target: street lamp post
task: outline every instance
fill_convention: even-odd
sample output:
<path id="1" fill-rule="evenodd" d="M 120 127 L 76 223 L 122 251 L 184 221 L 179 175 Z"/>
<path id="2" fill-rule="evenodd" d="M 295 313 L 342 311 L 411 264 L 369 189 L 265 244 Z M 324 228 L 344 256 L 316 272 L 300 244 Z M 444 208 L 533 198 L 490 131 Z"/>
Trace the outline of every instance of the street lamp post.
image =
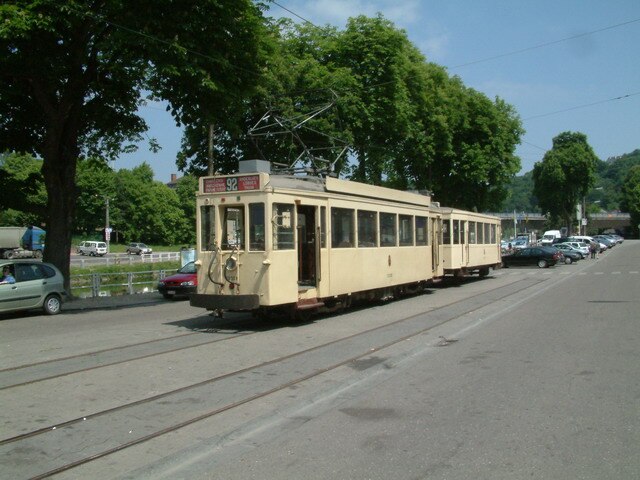
<path id="1" fill-rule="evenodd" d="M 109 211 L 109 201 L 110 201 L 109 197 L 106 196 L 104 197 L 105 201 L 105 239 L 107 246 L 107 253 L 109 253 L 110 239 L 111 230 L 110 226 Z"/>

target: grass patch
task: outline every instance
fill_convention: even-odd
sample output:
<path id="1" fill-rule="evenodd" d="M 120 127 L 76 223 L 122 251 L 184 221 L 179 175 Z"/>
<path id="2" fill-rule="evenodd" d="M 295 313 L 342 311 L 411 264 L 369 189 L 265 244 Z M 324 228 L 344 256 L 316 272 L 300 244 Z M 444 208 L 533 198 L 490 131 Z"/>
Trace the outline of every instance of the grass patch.
<path id="1" fill-rule="evenodd" d="M 101 265 L 92 265 L 83 267 L 71 266 L 71 275 L 79 275 L 96 273 L 107 274 L 119 274 L 131 272 L 158 271 L 162 270 L 169 271 L 174 271 L 180 268 L 180 261 L 176 260 L 177 261 L 170 261 L 150 263 L 117 264 Z"/>

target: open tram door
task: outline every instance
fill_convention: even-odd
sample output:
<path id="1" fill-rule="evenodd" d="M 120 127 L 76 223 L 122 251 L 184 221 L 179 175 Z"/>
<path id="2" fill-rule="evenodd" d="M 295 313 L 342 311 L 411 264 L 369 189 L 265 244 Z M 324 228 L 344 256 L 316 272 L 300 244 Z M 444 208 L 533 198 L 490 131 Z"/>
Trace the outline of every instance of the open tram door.
<path id="1" fill-rule="evenodd" d="M 300 288 L 317 288 L 319 279 L 320 245 L 320 229 L 317 221 L 318 217 L 317 212 L 319 207 L 297 204 L 297 243 L 298 277 L 298 284 Z"/>
<path id="2" fill-rule="evenodd" d="M 431 231 L 431 242 L 432 246 L 431 250 L 432 256 L 432 272 L 434 277 L 441 277 L 443 274 L 443 267 L 441 264 L 441 260 L 443 256 L 442 237 L 442 219 L 440 215 L 430 218 L 431 224 L 430 233 Z"/>

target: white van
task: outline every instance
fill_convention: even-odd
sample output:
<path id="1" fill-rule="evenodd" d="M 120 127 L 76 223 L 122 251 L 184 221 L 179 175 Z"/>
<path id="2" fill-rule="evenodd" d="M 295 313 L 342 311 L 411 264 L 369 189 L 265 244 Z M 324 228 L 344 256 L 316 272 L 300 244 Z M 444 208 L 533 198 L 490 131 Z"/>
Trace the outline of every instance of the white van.
<path id="1" fill-rule="evenodd" d="M 107 246 L 105 242 L 93 241 L 84 241 L 79 244 L 77 248 L 77 252 L 81 255 L 98 256 L 104 256 L 107 252 Z"/>
<path id="2" fill-rule="evenodd" d="M 542 246 L 543 245 L 548 245 L 546 246 L 553 244 L 554 240 L 562 237 L 560 230 L 549 230 L 544 233 L 540 242 Z"/>

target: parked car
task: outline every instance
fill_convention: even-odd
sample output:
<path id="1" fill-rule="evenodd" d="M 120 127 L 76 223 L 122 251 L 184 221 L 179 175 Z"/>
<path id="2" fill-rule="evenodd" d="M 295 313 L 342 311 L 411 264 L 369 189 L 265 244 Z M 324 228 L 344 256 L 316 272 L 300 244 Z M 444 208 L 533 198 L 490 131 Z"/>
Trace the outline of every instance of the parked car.
<path id="1" fill-rule="evenodd" d="M 107 245 L 105 242 L 95 241 L 82 241 L 77 247 L 76 251 L 81 255 L 98 256 L 104 256 L 107 252 Z"/>
<path id="2" fill-rule="evenodd" d="M 42 309 L 46 315 L 54 315 L 60 312 L 63 300 L 67 294 L 64 288 L 64 279 L 62 274 L 54 265 L 38 261 L 22 260 L 5 260 L 0 263 L 0 272 L 7 266 L 15 280 L 15 283 L 6 283 L 0 284 L 0 313 L 37 309 Z"/>
<path id="3" fill-rule="evenodd" d="M 528 247 L 520 250 L 516 250 L 513 254 L 504 256 L 502 258 L 503 267 L 526 265 L 536 265 L 541 268 L 545 268 L 554 265 L 563 259 L 563 255 L 560 250 L 553 247 L 541 246 L 537 246 L 535 247 Z"/>
<path id="4" fill-rule="evenodd" d="M 553 245 L 553 248 L 557 249 L 562 253 L 563 257 L 561 261 L 567 265 L 578 261 L 582 259 L 583 257 L 581 252 L 570 249 L 564 249 L 558 248 L 558 245 Z"/>
<path id="5" fill-rule="evenodd" d="M 580 253 L 582 258 L 587 258 L 590 254 L 590 250 L 589 245 L 582 242 L 564 242 L 566 243 L 557 244 L 553 246 L 563 251 L 567 250 L 571 250 Z"/>
<path id="6" fill-rule="evenodd" d="M 165 298 L 170 299 L 176 296 L 186 296 L 191 293 L 195 293 L 197 288 L 197 271 L 194 262 L 192 261 L 187 263 L 178 270 L 176 274 L 166 277 L 158 283 L 158 290 Z"/>
<path id="7" fill-rule="evenodd" d="M 127 247 L 126 252 L 128 254 L 138 254 L 136 255 L 148 254 L 152 253 L 152 248 L 148 247 L 146 244 L 142 243 L 129 243 Z"/>
<path id="8" fill-rule="evenodd" d="M 512 244 L 512 248 L 518 250 L 525 248 L 528 246 L 528 241 L 525 239 L 518 239 Z"/>
<path id="9" fill-rule="evenodd" d="M 593 237 L 593 239 L 601 244 L 604 244 L 608 249 L 613 247 L 614 245 L 615 247 L 616 242 L 604 236 L 597 235 Z"/>

